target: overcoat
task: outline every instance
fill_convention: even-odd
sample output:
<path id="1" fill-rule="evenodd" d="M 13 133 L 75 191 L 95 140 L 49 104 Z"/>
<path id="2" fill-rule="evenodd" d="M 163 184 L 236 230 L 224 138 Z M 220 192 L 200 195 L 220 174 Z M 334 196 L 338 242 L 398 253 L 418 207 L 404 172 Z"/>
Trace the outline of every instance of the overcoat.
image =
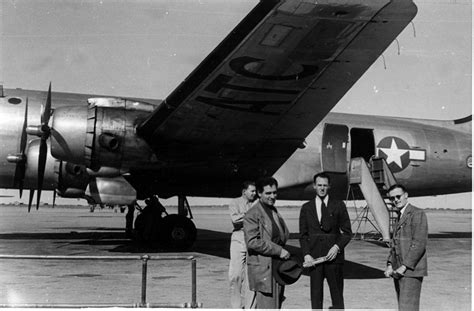
<path id="1" fill-rule="evenodd" d="M 272 257 L 279 258 L 283 247 L 286 243 L 289 237 L 289 231 L 281 215 L 277 211 L 284 234 L 282 246 L 272 242 L 273 226 L 273 221 L 264 209 L 261 202 L 259 200 L 246 214 L 244 218 L 244 232 L 248 253 L 247 261 L 249 286 L 250 290 L 266 293 L 272 293 Z"/>
<path id="2" fill-rule="evenodd" d="M 407 268 L 405 275 L 407 277 L 422 277 L 427 275 L 427 260 L 426 247 L 428 239 L 428 226 L 426 214 L 420 209 L 410 204 L 408 204 L 402 216 L 396 225 L 393 235 L 390 253 L 387 262 L 391 264 L 394 270 L 404 264 Z"/>

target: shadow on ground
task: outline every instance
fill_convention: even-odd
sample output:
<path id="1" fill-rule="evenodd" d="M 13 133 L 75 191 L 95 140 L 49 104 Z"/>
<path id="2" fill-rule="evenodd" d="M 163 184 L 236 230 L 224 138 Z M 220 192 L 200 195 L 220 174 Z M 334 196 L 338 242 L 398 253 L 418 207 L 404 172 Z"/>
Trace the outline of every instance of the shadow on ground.
<path id="1" fill-rule="evenodd" d="M 0 234 L 0 240 L 82 240 L 86 239 L 89 240 L 112 239 L 125 239 L 125 235 L 122 229 L 115 232 L 108 232 L 99 228 L 94 228 L 90 230 L 100 230 L 96 231 L 78 232 L 73 230 L 69 232 L 52 233 L 34 232 L 36 233 L 26 232 L 10 233 L 4 234 Z M 114 231 L 116 230 L 109 229 L 109 231 Z"/>
<path id="2" fill-rule="evenodd" d="M 191 248 L 181 252 L 171 249 L 165 249 L 156 244 L 143 244 L 137 243 L 126 238 L 122 228 L 117 228 L 88 227 L 89 228 L 76 228 L 82 232 L 78 232 L 74 227 L 69 232 L 51 233 L 44 233 L 40 232 L 36 233 L 26 232 L 0 234 L 0 240 L 55 240 L 59 243 L 63 243 L 68 240 L 71 245 L 80 245 L 111 246 L 112 248 L 106 251 L 117 253 L 132 253 L 167 254 L 169 253 L 178 254 L 182 253 L 188 255 L 193 253 L 209 255 L 228 259 L 229 255 L 230 241 L 231 233 L 202 229 L 198 229 L 198 237 L 196 242 Z M 347 279 L 375 279 L 384 277 L 383 271 L 372 267 L 346 260 L 344 270 L 344 277 Z M 472 238 L 472 232 L 442 232 L 428 235 L 430 239 L 468 239 Z M 301 249 L 299 248 L 298 233 L 291 234 L 289 243 L 286 248 L 298 258 L 302 259 Z M 304 270 L 303 274 L 308 275 L 308 271 Z"/>
<path id="3" fill-rule="evenodd" d="M 448 239 L 455 238 L 453 239 L 460 238 L 472 238 L 472 232 L 440 232 L 442 233 L 430 234 L 429 235 L 428 239 Z"/>
<path id="4" fill-rule="evenodd" d="M 215 256 L 223 258 L 229 259 L 230 238 L 232 234 L 210 230 L 198 229 L 198 239 L 191 249 L 185 251 L 185 253 L 197 253 Z M 344 279 L 369 279 L 384 278 L 383 270 L 381 270 L 357 263 L 349 261 L 345 261 L 344 272 Z M 172 251 L 160 249 L 152 246 L 127 244 L 129 245 L 120 245 L 113 249 L 112 252 L 130 252 L 135 253 L 139 252 L 158 253 L 162 254 L 163 253 L 172 252 Z M 301 260 L 302 258 L 301 248 L 287 244 L 287 250 Z M 303 273 L 304 275 L 308 275 L 308 271 L 305 269 Z M 291 238 L 293 239 L 298 235 L 292 235 Z"/>

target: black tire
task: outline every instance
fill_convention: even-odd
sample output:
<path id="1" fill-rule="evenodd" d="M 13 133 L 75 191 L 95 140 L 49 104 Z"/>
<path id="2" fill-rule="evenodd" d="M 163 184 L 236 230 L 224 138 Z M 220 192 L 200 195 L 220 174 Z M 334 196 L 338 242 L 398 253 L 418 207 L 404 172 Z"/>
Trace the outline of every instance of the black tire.
<path id="1" fill-rule="evenodd" d="M 170 248 L 176 250 L 185 250 L 191 247 L 194 243 L 196 239 L 197 235 L 197 230 L 193 222 L 188 218 L 184 216 L 173 214 L 175 215 L 169 215 L 163 218 L 160 237 L 162 242 L 165 247 Z"/>

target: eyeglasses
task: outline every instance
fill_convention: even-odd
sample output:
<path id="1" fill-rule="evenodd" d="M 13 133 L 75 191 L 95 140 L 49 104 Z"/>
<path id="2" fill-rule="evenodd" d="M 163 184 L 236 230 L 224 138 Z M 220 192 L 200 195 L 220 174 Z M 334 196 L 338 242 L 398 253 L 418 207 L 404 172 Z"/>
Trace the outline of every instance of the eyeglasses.
<path id="1" fill-rule="evenodd" d="M 403 195 L 403 194 L 400 195 L 390 196 L 387 198 L 391 201 L 400 200 Z"/>

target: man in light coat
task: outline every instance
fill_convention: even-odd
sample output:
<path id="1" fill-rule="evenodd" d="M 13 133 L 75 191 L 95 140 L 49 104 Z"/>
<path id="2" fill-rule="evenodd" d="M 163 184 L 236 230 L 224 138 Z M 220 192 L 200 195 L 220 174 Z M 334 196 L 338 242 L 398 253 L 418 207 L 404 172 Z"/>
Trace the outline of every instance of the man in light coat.
<path id="1" fill-rule="evenodd" d="M 404 186 L 397 184 L 388 189 L 389 198 L 401 214 L 396 224 L 393 234 L 390 253 L 387 262 L 387 266 L 385 272 L 385 277 L 393 277 L 398 301 L 399 310 L 419 310 L 421 288 L 424 276 L 427 276 L 427 259 L 426 248 L 428 237 L 428 226 L 426 214 L 420 209 L 408 203 L 408 192 Z"/>
<path id="2" fill-rule="evenodd" d="M 289 237 L 289 231 L 283 219 L 274 206 L 276 201 L 278 184 L 274 178 L 270 177 L 260 179 L 256 184 L 256 187 L 259 199 L 254 205 L 246 214 L 244 218 L 244 231 L 248 252 L 247 263 L 249 283 L 250 290 L 254 291 L 254 295 L 251 308 L 268 309 L 274 309 L 281 308 L 281 304 L 283 299 L 284 286 L 278 284 L 273 275 L 273 259 L 278 258 L 287 260 L 291 255 L 284 247 Z"/>
<path id="3" fill-rule="evenodd" d="M 230 251 L 229 273 L 230 291 L 230 301 L 232 309 L 236 309 L 249 308 L 251 303 L 252 296 L 249 290 L 247 274 L 247 248 L 245 242 L 243 228 L 243 220 L 244 216 L 251 207 L 254 201 L 256 194 L 255 182 L 247 181 L 242 184 L 242 195 L 239 197 L 232 200 L 229 205 L 229 210 L 231 219 L 233 226 L 233 230 L 231 238 Z"/>

